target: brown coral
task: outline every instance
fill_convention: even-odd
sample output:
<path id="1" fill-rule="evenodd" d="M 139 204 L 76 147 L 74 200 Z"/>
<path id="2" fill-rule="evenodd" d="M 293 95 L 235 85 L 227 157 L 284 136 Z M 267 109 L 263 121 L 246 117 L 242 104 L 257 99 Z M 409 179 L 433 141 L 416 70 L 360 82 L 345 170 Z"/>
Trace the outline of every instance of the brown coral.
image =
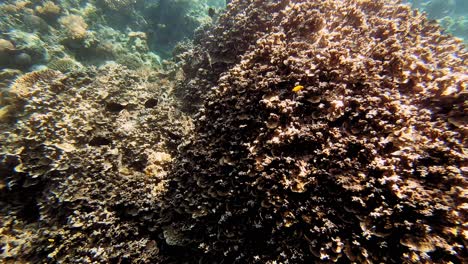
<path id="1" fill-rule="evenodd" d="M 133 261 L 147 263 L 158 263 L 163 260 L 158 254 L 161 245 L 156 215 L 159 197 L 166 186 L 165 179 L 171 157 L 190 124 L 183 114 L 175 109 L 173 99 L 167 94 L 173 85 L 172 80 L 166 80 L 162 88 L 163 79 L 143 80 L 134 72 L 118 65 L 111 64 L 98 69 L 84 70 L 65 74 L 51 70 L 29 73 L 17 79 L 9 91 L 12 105 L 22 105 L 16 111 L 13 122 L 1 123 L 0 148 L 0 262 L 57 262 L 76 263 L 91 262 L 104 263 L 124 261 Z M 158 104 L 150 102 L 159 97 Z"/>
<path id="2" fill-rule="evenodd" d="M 0 124 L 0 187 L 0 260 L 16 262 L 111 263 L 318 263 L 322 262 L 359 263 L 466 263 L 467 181 L 466 151 L 467 119 L 466 91 L 468 55 L 459 41 L 441 34 L 439 27 L 420 14 L 393 0 L 361 0 L 287 1 L 233 0 L 227 12 L 212 29 L 198 32 L 193 50 L 182 54 L 184 75 L 179 71 L 155 73 L 143 68 L 138 73 L 113 64 L 97 69 L 83 69 L 65 74 L 51 70 L 28 74 L 17 79 L 4 103 L 15 106 L 0 109 L 15 121 Z M 172 99 L 174 81 L 165 77 L 182 75 L 186 77 L 177 89 L 184 108 L 192 113 L 197 125 L 192 132 L 190 118 L 175 108 L 180 104 Z M 183 141 L 190 134 L 190 142 Z"/>
<path id="3" fill-rule="evenodd" d="M 181 94 L 192 91 L 188 97 L 205 101 L 197 113 L 196 131 L 191 143 L 182 149 L 171 184 L 171 195 L 167 195 L 165 215 L 173 216 L 167 220 L 168 242 L 196 250 L 201 258 L 216 261 L 247 263 L 280 263 L 347 262 L 372 263 L 466 262 L 466 237 L 463 224 L 467 222 L 466 123 L 455 121 L 466 119 L 466 92 L 468 56 L 460 41 L 441 34 L 438 26 L 428 21 L 423 15 L 396 1 L 337 1 L 240 1 L 233 1 L 227 13 L 220 18 L 220 25 L 200 36 L 198 44 L 186 57 L 185 70 L 188 78 Z M 297 92 L 290 91 L 299 85 L 305 87 Z M 240 45 L 232 45 L 237 38 Z"/>
<path id="4" fill-rule="evenodd" d="M 61 10 L 60 6 L 51 1 L 47 1 L 41 6 L 37 6 L 36 9 L 37 14 L 44 17 L 48 19 L 53 19 L 57 18 L 60 14 Z"/>
<path id="5" fill-rule="evenodd" d="M 88 26 L 83 17 L 76 15 L 67 15 L 67 16 L 60 17 L 59 22 L 61 25 L 66 31 L 67 36 L 72 39 L 75 40 L 83 40 L 87 35 L 87 30 Z"/>
<path id="6" fill-rule="evenodd" d="M 36 71 L 24 74 L 17 78 L 11 86 L 9 90 L 11 96 L 20 100 L 27 100 L 32 96 L 34 92 L 41 92 L 35 86 L 44 82 L 48 82 L 55 79 L 60 78 L 60 73 L 52 70 L 42 70 L 40 71 Z"/>

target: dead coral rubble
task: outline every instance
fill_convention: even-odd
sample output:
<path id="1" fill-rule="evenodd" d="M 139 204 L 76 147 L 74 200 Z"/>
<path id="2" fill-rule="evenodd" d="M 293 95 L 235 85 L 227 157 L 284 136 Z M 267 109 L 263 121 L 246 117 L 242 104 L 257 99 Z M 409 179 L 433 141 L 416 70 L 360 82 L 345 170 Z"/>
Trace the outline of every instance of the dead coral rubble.
<path id="1" fill-rule="evenodd" d="M 198 110 L 195 132 L 191 143 L 182 148 L 170 182 L 163 215 L 171 215 L 163 229 L 167 244 L 185 247 L 204 260 L 245 263 L 311 263 L 315 262 L 402 263 L 467 263 L 467 141 L 467 112 L 468 54 L 459 40 L 441 34 L 440 28 L 426 19 L 423 15 L 396 1 L 344 0 L 306 1 L 234 1 L 215 28 L 203 35 L 192 52 L 185 54 L 187 81 L 182 93 L 192 92 L 188 99 L 205 100 Z M 292 90 L 299 85 L 305 88 Z"/>
<path id="2" fill-rule="evenodd" d="M 155 224 L 159 198 L 165 187 L 165 179 L 175 148 L 190 128 L 190 120 L 175 109 L 175 103 L 169 95 L 173 87 L 173 81 L 157 77 L 157 73 L 141 73 L 128 70 L 122 66 L 109 64 L 97 70 L 75 71 L 65 75 L 57 71 L 49 70 L 29 73 L 17 79 L 12 86 L 4 103 L 8 106 L 8 121 L 2 120 L 0 139 L 0 261 L 43 263 L 119 263 L 131 260 L 136 262 L 153 263 L 162 261 L 158 254 L 160 244 L 157 234 L 161 233 Z"/>

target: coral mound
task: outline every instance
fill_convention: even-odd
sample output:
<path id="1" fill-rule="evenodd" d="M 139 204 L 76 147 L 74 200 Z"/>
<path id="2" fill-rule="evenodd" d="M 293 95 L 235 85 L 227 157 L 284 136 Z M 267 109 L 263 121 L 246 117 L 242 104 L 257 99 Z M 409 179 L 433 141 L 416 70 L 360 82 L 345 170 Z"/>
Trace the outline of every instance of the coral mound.
<path id="1" fill-rule="evenodd" d="M 159 197 L 165 188 L 165 179 L 175 148 L 190 128 L 190 120 L 175 108 L 175 102 L 169 97 L 174 83 L 155 72 L 151 73 L 131 71 L 119 65 L 110 64 L 98 69 L 90 69 L 63 74 L 53 69 L 29 73 L 18 78 L 11 87 L 0 113 L 8 111 L 0 124 L 0 176 L 0 261 L 16 263 L 120 263 L 128 260 L 147 263 L 160 262 L 155 213 L 158 207 Z"/>
<path id="2" fill-rule="evenodd" d="M 338 262 L 378 263 L 467 262 L 467 167 L 466 163 L 468 56 L 460 41 L 441 34 L 438 26 L 430 22 L 421 14 L 395 1 L 346 0 L 304 1 L 237 1 L 233 0 L 215 28 L 205 34 L 201 33 L 192 52 L 185 54 L 187 80 L 182 95 L 191 92 L 188 98 L 206 102 L 198 110 L 195 132 L 190 143 L 182 148 L 172 176 L 163 215 L 170 215 L 164 233 L 167 244 L 185 247 L 204 260 L 244 263 L 289 263 Z M 247 43 L 232 47 L 235 39 L 245 39 Z"/>

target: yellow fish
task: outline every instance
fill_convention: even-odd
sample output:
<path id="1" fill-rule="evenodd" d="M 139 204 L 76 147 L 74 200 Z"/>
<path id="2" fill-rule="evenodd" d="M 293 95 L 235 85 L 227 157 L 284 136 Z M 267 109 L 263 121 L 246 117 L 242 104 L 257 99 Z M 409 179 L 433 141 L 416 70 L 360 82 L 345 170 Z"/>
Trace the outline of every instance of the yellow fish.
<path id="1" fill-rule="evenodd" d="M 293 92 L 297 92 L 301 91 L 304 87 L 305 86 L 299 85 L 295 86 L 292 90 Z"/>

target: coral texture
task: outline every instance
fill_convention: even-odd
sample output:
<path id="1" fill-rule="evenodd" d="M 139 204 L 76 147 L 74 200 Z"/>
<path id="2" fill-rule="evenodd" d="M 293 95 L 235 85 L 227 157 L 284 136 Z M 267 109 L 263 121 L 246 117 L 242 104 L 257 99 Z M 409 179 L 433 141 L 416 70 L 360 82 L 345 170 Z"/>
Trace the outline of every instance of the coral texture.
<path id="1" fill-rule="evenodd" d="M 66 31 L 68 35 L 71 39 L 78 40 L 84 39 L 85 38 L 87 34 L 87 30 L 88 26 L 86 22 L 84 21 L 83 17 L 76 15 L 66 15 L 68 16 L 61 17 L 59 21 L 62 26 Z"/>
<path id="2" fill-rule="evenodd" d="M 61 10 L 60 6 L 56 5 L 54 2 L 50 1 L 46 1 L 42 6 L 38 6 L 36 7 L 36 11 L 38 14 L 39 15 L 49 19 L 53 19 L 59 16 L 61 11 Z"/>
<path id="3" fill-rule="evenodd" d="M 135 5 L 137 1 L 135 0 L 101 0 L 102 4 L 103 4 L 107 7 L 115 11 L 127 11 L 132 8 Z"/>
<path id="4" fill-rule="evenodd" d="M 181 149 L 165 198 L 163 216 L 172 216 L 165 222 L 164 235 L 168 244 L 185 247 L 204 260 L 245 263 L 287 263 L 340 262 L 377 263 L 466 262 L 467 228 L 467 115 L 468 54 L 459 40 L 441 34 L 439 26 L 427 20 L 423 15 L 396 1 L 370 0 L 281 1 L 233 0 L 215 28 L 199 36 L 193 51 L 182 55 L 187 81 L 180 89 L 188 107 L 196 112 L 196 127 L 191 142 Z M 190 107 L 193 98 L 204 105 Z"/>
<path id="5" fill-rule="evenodd" d="M 137 262 L 152 263 L 161 261 L 158 255 L 160 246 L 156 222 L 158 218 L 153 213 L 157 211 L 159 198 L 165 187 L 165 178 L 176 147 L 191 127 L 190 120 L 174 108 L 175 102 L 169 97 L 174 83 L 158 73 L 135 72 L 118 65 L 107 65 L 97 70 L 76 71 L 65 75 L 53 69 L 29 73 L 17 79 L 12 86 L 0 112 L 9 112 L 2 118 L 0 140 L 0 261 L 47 263 L 120 263 L 130 260 Z"/>
<path id="6" fill-rule="evenodd" d="M 161 58 L 169 58 L 173 48 L 177 42 L 193 36 L 193 31 L 202 23 L 207 23 L 211 21 L 207 14 L 208 5 L 224 2 L 220 0 L 199 0 L 195 1 L 181 0 L 142 1 L 132 0 L 109 0 L 75 1 L 64 0 L 52 1 L 27 1 L 5 0 L 0 2 L 0 39 L 11 42 L 15 45 L 17 50 L 5 52 L 2 48 L 4 42 L 0 43 L 0 68 L 17 69 L 27 72 L 46 66 L 52 69 L 56 69 L 57 61 L 66 58 L 76 61 L 68 65 L 73 67 L 62 71 L 74 70 L 76 64 L 100 66 L 110 60 L 124 65 L 131 69 L 136 69 L 146 67 L 161 68 Z M 129 35 L 132 31 L 141 32 L 141 35 Z M 23 59 L 29 54 L 30 60 Z M 59 66 L 66 66 L 64 62 Z M 25 53 L 18 57 L 19 53 Z"/>
<path id="7" fill-rule="evenodd" d="M 55 24 L 43 29 L 53 37 L 46 40 L 36 32 L 11 31 L 5 39 L 15 45 L 4 50 L 8 54 L 52 54 L 47 69 L 19 76 L 9 88 L 0 90 L 0 260 L 7 263 L 305 263 L 467 263 L 468 220 L 467 111 L 468 55 L 460 40 L 441 34 L 441 29 L 422 14 L 394 0 L 325 0 L 319 1 L 231 0 L 227 12 L 218 18 L 218 24 L 198 31 L 193 45 L 180 45 L 176 54 L 183 72 L 174 63 L 158 61 L 166 70 L 143 67 L 145 58 L 159 60 L 149 52 L 152 35 L 137 27 L 126 33 L 98 25 L 99 12 L 92 6 L 74 6 L 75 12 L 68 13 L 64 2 L 60 4 L 63 26 L 80 27 L 85 37 L 73 42 L 72 30 L 59 35 Z M 96 69 L 83 63 L 103 51 L 137 70 L 110 63 Z M 34 13 L 33 3 L 8 1 L 0 10 L 16 10 L 23 15 Z M 159 10 L 161 3 L 179 8 L 188 5 L 188 0 L 155 1 L 149 11 Z M 18 25 L 18 18 L 12 14 L 0 17 L 2 31 L 9 31 L 9 25 Z M 64 44 L 77 55 L 76 59 L 52 42 Z M 0 75 L 13 79 L 20 72 L 3 70 Z M 36 17 L 28 17 L 32 25 L 43 23 Z M 76 25 L 65 21 L 66 17 L 82 21 Z M 175 93 L 184 101 L 175 101 Z"/>

